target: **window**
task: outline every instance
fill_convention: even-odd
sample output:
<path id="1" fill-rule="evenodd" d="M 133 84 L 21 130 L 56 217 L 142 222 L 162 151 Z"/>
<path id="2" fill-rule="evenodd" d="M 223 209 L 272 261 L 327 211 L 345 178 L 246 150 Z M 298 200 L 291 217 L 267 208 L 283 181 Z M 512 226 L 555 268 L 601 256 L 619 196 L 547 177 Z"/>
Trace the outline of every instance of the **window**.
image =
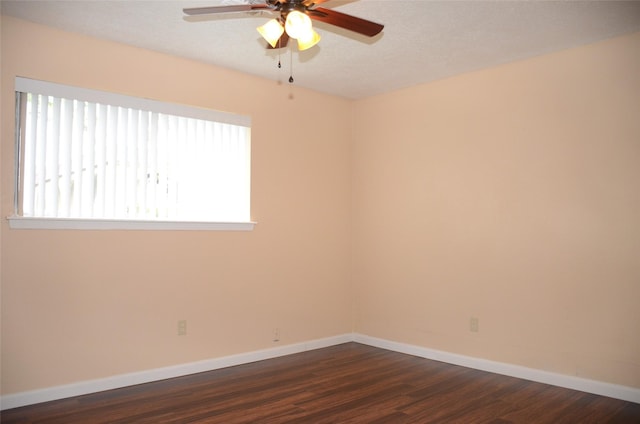
<path id="1" fill-rule="evenodd" d="M 21 78 L 16 78 L 17 137 L 16 216 L 9 218 L 13 228 L 103 228 L 252 229 L 254 224 L 250 222 L 250 121 L 248 117 L 83 89 Z"/>

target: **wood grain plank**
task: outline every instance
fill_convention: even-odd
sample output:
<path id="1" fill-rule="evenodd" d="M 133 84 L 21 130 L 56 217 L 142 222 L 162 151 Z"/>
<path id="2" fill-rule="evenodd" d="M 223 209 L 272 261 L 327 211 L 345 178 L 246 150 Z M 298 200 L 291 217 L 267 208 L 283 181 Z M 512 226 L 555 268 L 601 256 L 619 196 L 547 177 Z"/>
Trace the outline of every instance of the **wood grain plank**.
<path id="1" fill-rule="evenodd" d="M 8 424 L 102 424 L 214 423 L 235 424 L 254 423 L 267 424 L 378 423 L 516 424 L 521 423 L 585 423 L 640 424 L 640 404 L 633 403 L 452 365 L 355 343 L 340 345 L 224 369 L 4 411 L 0 416 L 0 422 Z"/>

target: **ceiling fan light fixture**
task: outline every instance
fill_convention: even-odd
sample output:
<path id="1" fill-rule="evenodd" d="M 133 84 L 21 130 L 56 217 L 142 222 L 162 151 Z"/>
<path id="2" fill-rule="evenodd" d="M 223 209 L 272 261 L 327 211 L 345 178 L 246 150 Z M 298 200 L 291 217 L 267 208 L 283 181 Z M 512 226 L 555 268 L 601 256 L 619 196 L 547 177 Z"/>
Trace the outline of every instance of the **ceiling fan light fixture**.
<path id="1" fill-rule="evenodd" d="M 285 30 L 279 21 L 275 19 L 272 19 L 263 25 L 257 28 L 257 30 L 260 34 L 271 46 L 271 47 L 275 48 L 278 41 L 284 32 Z"/>
<path id="2" fill-rule="evenodd" d="M 300 37 L 297 39 L 298 45 L 299 50 L 302 51 L 310 48 L 314 46 L 319 42 L 321 38 L 320 36 L 315 30 L 311 29 L 309 38 L 304 38 Z"/>
<path id="3" fill-rule="evenodd" d="M 239 5 L 237 0 L 224 0 L 223 3 L 234 3 L 216 6 L 188 8 L 183 9 L 184 14 L 189 16 L 243 12 L 264 11 L 278 13 L 280 17 L 271 20 L 256 29 L 269 44 L 271 48 L 287 47 L 290 38 L 298 39 L 298 46 L 301 51 L 307 49 L 320 42 L 320 36 L 312 29 L 311 16 L 315 20 L 373 38 L 383 30 L 384 25 L 380 24 L 337 11 L 315 6 L 330 0 L 242 0 Z"/>
<path id="4" fill-rule="evenodd" d="M 285 24 L 285 29 L 287 33 L 291 38 L 298 39 L 298 38 L 309 39 L 313 36 L 312 31 L 312 26 L 311 19 L 305 14 L 296 10 L 288 12 Z"/>

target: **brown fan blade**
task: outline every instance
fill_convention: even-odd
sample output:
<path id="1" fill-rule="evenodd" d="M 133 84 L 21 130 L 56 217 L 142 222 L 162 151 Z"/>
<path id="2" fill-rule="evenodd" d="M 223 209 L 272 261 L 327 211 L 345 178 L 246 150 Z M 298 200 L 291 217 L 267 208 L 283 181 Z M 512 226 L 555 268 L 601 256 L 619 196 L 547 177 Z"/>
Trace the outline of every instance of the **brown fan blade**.
<path id="1" fill-rule="evenodd" d="M 267 43 L 267 48 L 270 49 L 276 49 L 283 48 L 287 46 L 290 38 L 288 34 L 284 32 L 276 45 L 276 47 L 272 47 L 271 45 Z"/>
<path id="2" fill-rule="evenodd" d="M 311 7 L 315 5 L 327 2 L 328 0 L 305 0 L 301 3 L 306 7 Z"/>
<path id="3" fill-rule="evenodd" d="M 319 7 L 309 10 L 308 16 L 312 19 L 323 22 L 361 34 L 367 36 L 372 37 L 381 32 L 384 27 L 384 25 L 339 12 L 329 9 Z"/>
<path id="4" fill-rule="evenodd" d="M 200 15 L 209 14 L 226 13 L 245 12 L 255 10 L 268 9 L 271 7 L 266 4 L 247 4 L 245 5 L 214 6 L 209 7 L 187 8 L 183 9 L 183 12 L 187 15 Z"/>

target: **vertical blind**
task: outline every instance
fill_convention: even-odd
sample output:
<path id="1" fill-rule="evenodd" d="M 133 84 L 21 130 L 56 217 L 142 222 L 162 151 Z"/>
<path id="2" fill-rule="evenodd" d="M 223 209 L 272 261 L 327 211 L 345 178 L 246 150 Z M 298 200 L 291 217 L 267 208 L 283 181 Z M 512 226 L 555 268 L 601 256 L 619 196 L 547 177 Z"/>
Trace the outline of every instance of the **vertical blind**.
<path id="1" fill-rule="evenodd" d="M 146 100 L 102 93 L 39 82 L 30 90 L 32 80 L 26 80 L 29 86 L 18 91 L 20 110 L 20 179 L 21 216 L 38 217 L 225 222 L 245 222 L 250 220 L 250 129 L 248 125 L 218 121 L 228 115 L 213 111 L 212 117 L 217 120 L 205 119 L 208 111 L 178 107 L 179 115 L 164 112 L 172 105 Z M 238 120 L 236 115 L 231 115 L 230 121 Z"/>

